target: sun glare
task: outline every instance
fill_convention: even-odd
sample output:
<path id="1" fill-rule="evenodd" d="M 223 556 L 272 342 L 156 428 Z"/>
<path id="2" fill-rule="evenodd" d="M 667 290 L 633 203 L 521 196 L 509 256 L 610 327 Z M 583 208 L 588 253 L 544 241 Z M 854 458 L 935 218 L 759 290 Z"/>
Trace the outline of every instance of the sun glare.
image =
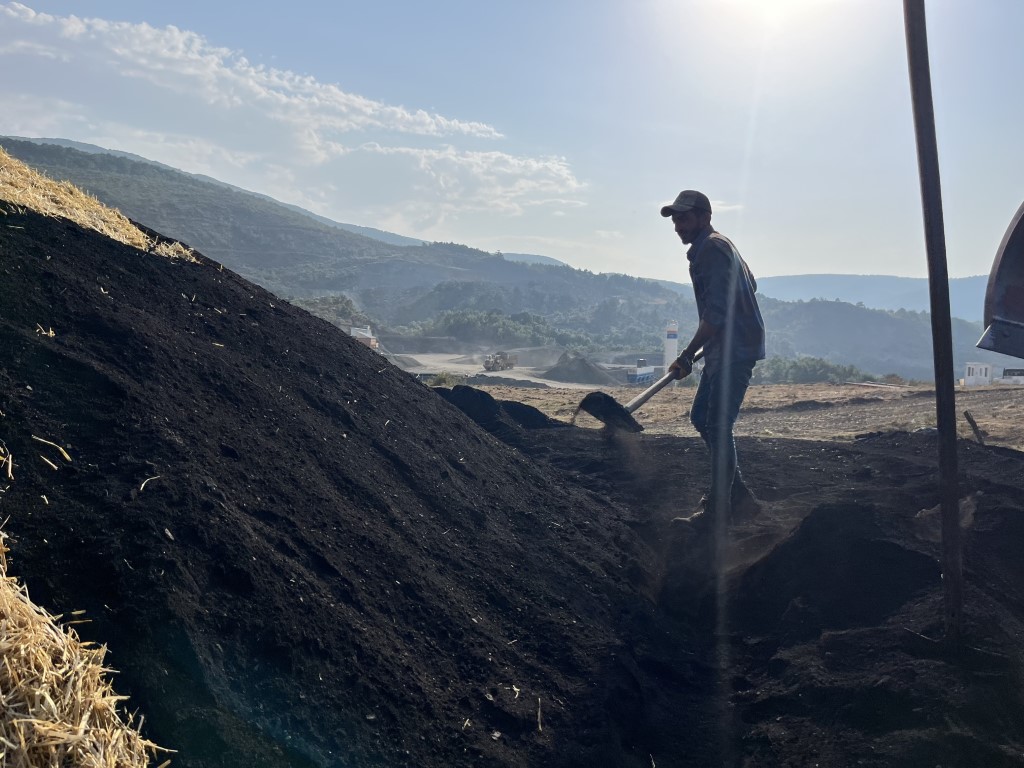
<path id="1" fill-rule="evenodd" d="M 651 36 L 662 55 L 681 70 L 698 64 L 704 72 L 718 81 L 752 63 L 765 69 L 766 84 L 776 87 L 781 83 L 788 89 L 812 89 L 826 83 L 835 72 L 870 59 L 868 47 L 877 44 L 878 36 L 865 33 L 872 23 L 877 23 L 887 3 L 864 0 L 687 0 L 652 0 Z M 855 38 L 859 47 L 853 52 L 849 47 Z M 714 65 L 710 66 L 709 53 L 713 54 Z"/>
<path id="2" fill-rule="evenodd" d="M 839 0 L 716 0 L 713 4 L 716 9 L 733 16 L 735 21 L 758 27 L 766 34 L 771 34 L 800 23 L 811 12 L 820 10 L 825 7 L 836 4 Z"/>
<path id="3" fill-rule="evenodd" d="M 698 29 L 704 31 L 713 30 L 711 34 L 722 39 L 730 39 L 739 46 L 772 45 L 785 38 L 800 37 L 829 18 L 849 18 L 852 12 L 855 16 L 859 0 L 693 0 L 686 2 L 679 0 L 654 0 L 649 7 L 653 12 L 652 17 L 657 23 L 657 37 L 678 46 L 681 39 L 685 40 L 687 32 Z"/>

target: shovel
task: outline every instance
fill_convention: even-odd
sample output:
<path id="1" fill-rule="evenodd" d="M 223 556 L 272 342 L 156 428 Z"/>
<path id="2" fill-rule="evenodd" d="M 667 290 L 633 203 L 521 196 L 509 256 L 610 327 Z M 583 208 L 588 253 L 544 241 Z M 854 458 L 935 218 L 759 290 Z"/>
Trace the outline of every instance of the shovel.
<path id="1" fill-rule="evenodd" d="M 623 406 L 609 395 L 599 391 L 592 392 L 585 396 L 578 407 L 576 412 L 583 411 L 597 419 L 610 428 L 639 433 L 644 428 L 631 416 L 634 412 L 668 384 L 677 379 L 676 372 L 670 370 L 653 384 Z M 694 364 L 703 357 L 703 349 L 694 356 Z"/>

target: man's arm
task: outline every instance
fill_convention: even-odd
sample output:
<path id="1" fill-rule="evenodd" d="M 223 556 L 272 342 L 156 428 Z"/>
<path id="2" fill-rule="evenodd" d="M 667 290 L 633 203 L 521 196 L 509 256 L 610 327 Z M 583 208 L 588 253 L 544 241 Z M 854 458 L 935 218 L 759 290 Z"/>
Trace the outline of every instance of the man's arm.
<path id="1" fill-rule="evenodd" d="M 696 354 L 717 332 L 718 326 L 712 324 L 706 320 L 701 319 L 693 337 L 685 349 L 669 367 L 669 371 L 676 371 L 678 379 L 684 378 L 692 371 L 693 359 Z"/>
<path id="2" fill-rule="evenodd" d="M 698 327 L 691 341 L 683 351 L 680 357 L 685 357 L 691 361 L 696 354 L 717 332 L 718 326 L 713 324 L 703 318 L 699 323 Z"/>
<path id="3" fill-rule="evenodd" d="M 701 315 L 698 327 L 691 341 L 673 364 L 669 368 L 677 371 L 677 378 L 682 378 L 691 373 L 694 355 L 715 336 L 721 326 L 725 324 L 729 307 L 730 289 L 736 280 L 733 274 L 738 258 L 729 241 L 712 237 L 701 250 L 697 257 L 695 264 L 702 274 L 703 298 Z"/>

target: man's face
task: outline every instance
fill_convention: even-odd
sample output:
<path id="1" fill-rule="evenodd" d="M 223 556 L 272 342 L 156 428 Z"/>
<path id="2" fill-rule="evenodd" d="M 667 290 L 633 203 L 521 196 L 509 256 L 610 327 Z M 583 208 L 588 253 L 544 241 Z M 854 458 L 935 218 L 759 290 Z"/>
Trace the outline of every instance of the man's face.
<path id="1" fill-rule="evenodd" d="M 684 244 L 692 244 L 699 233 L 704 227 L 705 223 L 705 216 L 700 212 L 692 210 L 682 213 L 674 213 L 671 218 L 674 225 L 675 232 Z"/>

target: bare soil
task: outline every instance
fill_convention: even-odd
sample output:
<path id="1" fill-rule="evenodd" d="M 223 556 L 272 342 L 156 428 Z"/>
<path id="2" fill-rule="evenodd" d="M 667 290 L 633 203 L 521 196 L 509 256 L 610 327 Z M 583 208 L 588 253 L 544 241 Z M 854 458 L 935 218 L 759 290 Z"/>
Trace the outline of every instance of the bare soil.
<path id="1" fill-rule="evenodd" d="M 172 749 L 178 766 L 523 766 L 637 768 L 684 766 L 1024 766 L 1024 455 L 1020 451 L 1020 391 L 962 394 L 992 444 L 958 442 L 965 585 L 962 644 L 945 643 L 937 451 L 927 393 L 755 388 L 740 423 L 739 448 L 749 482 L 765 504 L 761 515 L 703 531 L 670 522 L 695 504 L 707 481 L 707 457 L 684 419 L 692 389 L 662 393 L 637 415 L 648 431 L 634 436 L 567 424 L 581 391 L 430 389 L 343 334 L 197 254 L 197 263 L 173 261 L 124 246 L 65 221 L 8 208 L 0 220 L 0 433 L 14 476 L 0 482 L 0 506 L 12 544 L 11 572 L 26 581 L 35 601 L 58 613 L 85 610 L 82 636 L 108 645 L 118 687 L 146 717 L 145 735 Z M 61 444 L 72 462 L 35 437 Z"/>
<path id="2" fill-rule="evenodd" d="M 755 385 L 749 389 L 735 429 L 737 435 L 756 437 L 787 437 L 817 440 L 848 440 L 873 432 L 922 430 L 936 427 L 936 405 L 934 388 L 930 386 L 891 386 L 864 384 L 807 384 L 803 385 Z M 971 413 L 985 443 L 1024 451 L 1024 386 L 996 385 L 982 388 L 959 388 L 956 392 L 958 436 L 976 441 L 977 436 L 963 412 Z M 642 406 L 634 415 L 648 433 L 682 436 L 694 435 L 688 419 L 689 407 L 695 391 L 694 386 L 670 385 Z M 516 400 L 535 407 L 555 419 L 571 423 L 583 394 L 576 388 L 525 389 L 487 386 L 482 388 L 496 398 Z M 621 387 L 602 389 L 622 404 L 629 402 L 642 389 Z M 601 424 L 583 412 L 576 416 L 575 423 L 582 427 L 601 428 Z"/>

